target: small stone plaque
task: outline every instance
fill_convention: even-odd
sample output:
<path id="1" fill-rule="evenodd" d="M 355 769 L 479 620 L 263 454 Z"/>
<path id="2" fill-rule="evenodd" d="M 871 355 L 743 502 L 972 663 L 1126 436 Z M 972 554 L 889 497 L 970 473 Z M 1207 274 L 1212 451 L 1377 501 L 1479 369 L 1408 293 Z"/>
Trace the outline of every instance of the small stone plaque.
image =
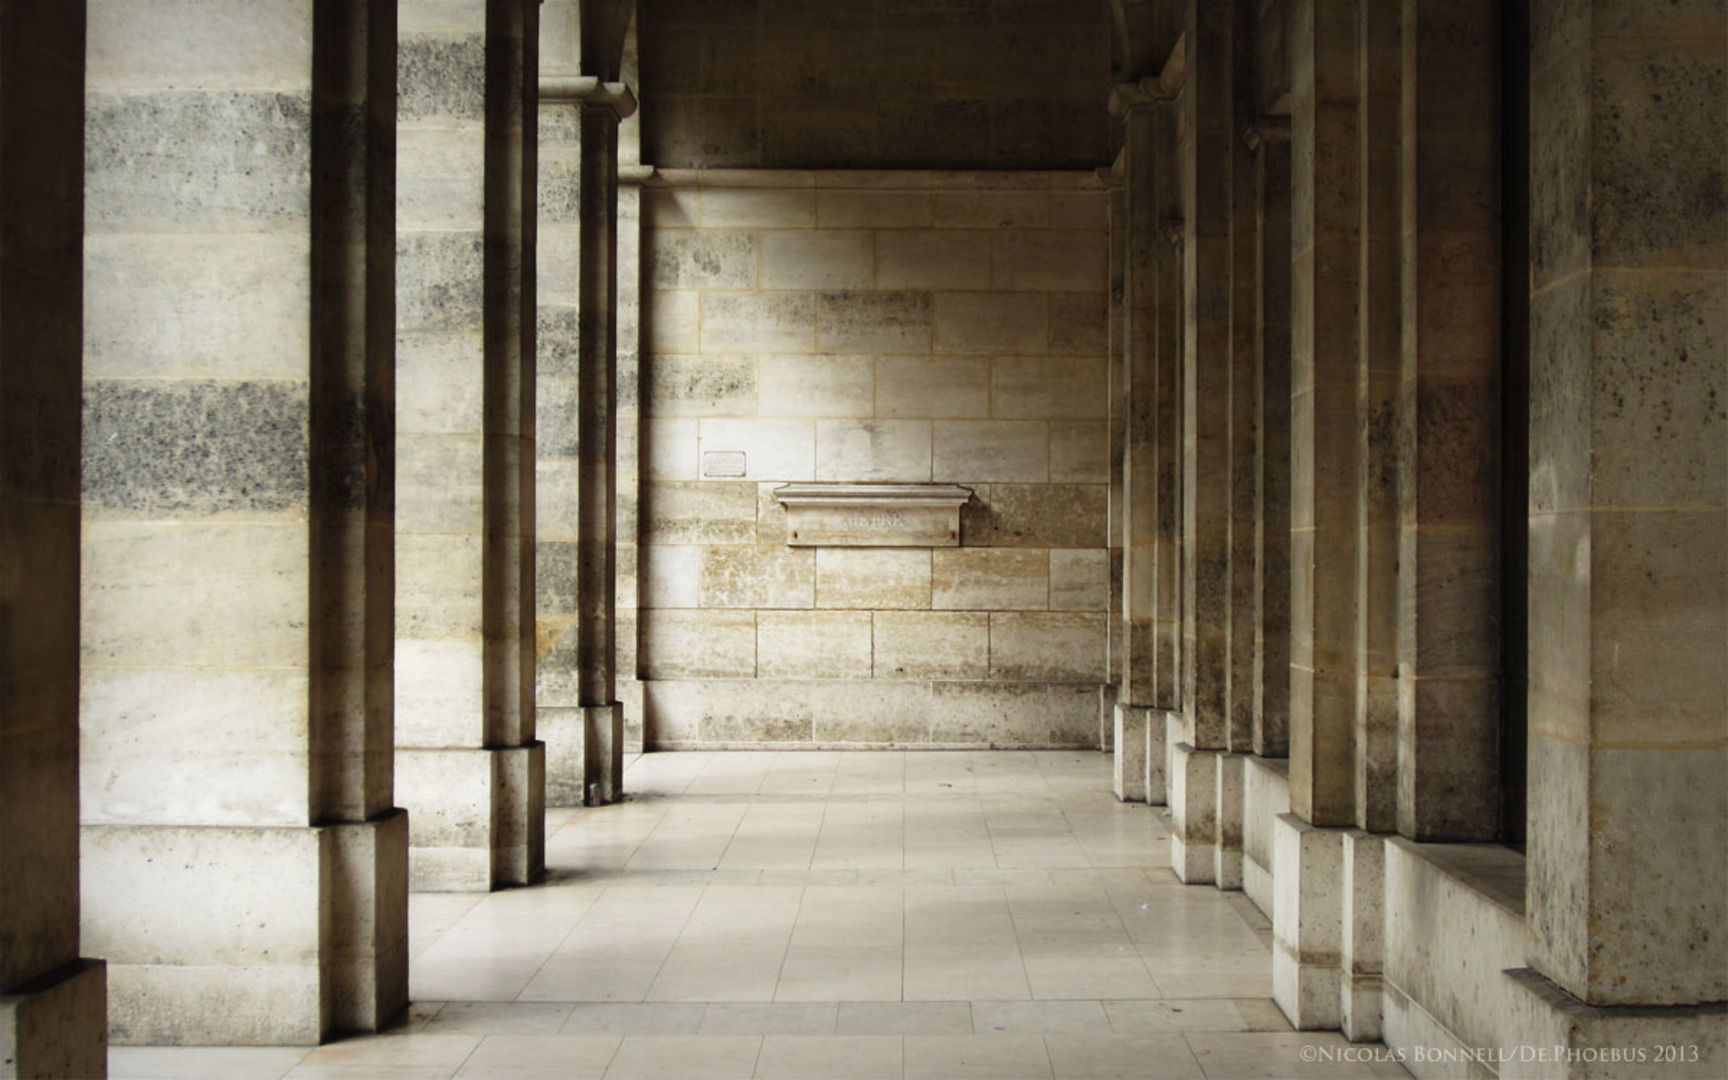
<path id="1" fill-rule="evenodd" d="M 746 454 L 742 451 L 709 451 L 702 454 L 702 474 L 704 478 L 742 478 L 747 475 Z"/>
<path id="2" fill-rule="evenodd" d="M 970 499 L 972 490 L 954 485 L 914 484 L 792 484 L 775 489 L 775 497 L 787 510 L 787 542 L 788 546 L 887 547 L 950 547 L 960 545 L 960 507 Z"/>

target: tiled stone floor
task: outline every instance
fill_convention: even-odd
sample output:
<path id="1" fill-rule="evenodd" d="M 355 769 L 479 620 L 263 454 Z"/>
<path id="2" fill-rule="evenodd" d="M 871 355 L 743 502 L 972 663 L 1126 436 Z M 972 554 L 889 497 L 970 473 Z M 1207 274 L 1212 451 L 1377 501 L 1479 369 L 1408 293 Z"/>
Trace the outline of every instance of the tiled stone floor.
<path id="1" fill-rule="evenodd" d="M 1397 1066 L 1302 1060 L 1317 1048 L 1344 1048 L 1339 1035 L 1292 1032 L 1271 1001 L 1269 926 L 1241 895 L 1181 885 L 1168 870 L 1168 836 L 1161 812 L 1112 798 L 1108 756 L 1085 752 L 663 753 L 636 758 L 626 774 L 630 800 L 606 809 L 550 813 L 547 883 L 490 895 L 417 894 L 411 899 L 412 1015 L 396 1032 L 308 1049 L 113 1048 L 113 1077 L 336 1078 L 859 1078 L 1345 1077 L 1407 1075 Z"/>

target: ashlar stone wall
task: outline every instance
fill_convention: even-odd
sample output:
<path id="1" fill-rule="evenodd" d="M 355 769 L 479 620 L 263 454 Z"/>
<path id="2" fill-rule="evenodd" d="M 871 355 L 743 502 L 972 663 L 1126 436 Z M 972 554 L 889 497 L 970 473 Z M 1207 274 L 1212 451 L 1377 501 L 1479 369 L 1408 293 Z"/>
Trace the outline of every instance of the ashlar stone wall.
<path id="1" fill-rule="evenodd" d="M 1107 680 L 1107 193 L 1093 173 L 706 172 L 661 172 L 644 197 L 643 440 L 640 655 L 649 746 L 896 745 L 1097 746 L 1100 688 Z M 791 548 L 774 488 L 789 482 L 937 482 L 972 488 L 957 548 Z M 705 476 L 715 452 L 744 454 L 741 478 Z"/>

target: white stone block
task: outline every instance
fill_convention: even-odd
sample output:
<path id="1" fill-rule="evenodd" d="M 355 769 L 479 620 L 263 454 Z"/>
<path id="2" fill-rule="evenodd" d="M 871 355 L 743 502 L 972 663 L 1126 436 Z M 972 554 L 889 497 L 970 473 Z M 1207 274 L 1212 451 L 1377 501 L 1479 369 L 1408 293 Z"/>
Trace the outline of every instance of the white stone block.
<path id="1" fill-rule="evenodd" d="M 1243 823 L 1246 756 L 1237 754 L 1218 754 L 1214 804 L 1216 819 L 1213 882 L 1221 889 L 1241 889 L 1243 877 Z"/>
<path id="2" fill-rule="evenodd" d="M 1049 478 L 1048 426 L 1042 422 L 939 420 L 933 426 L 933 479 L 945 482 L 975 481 L 984 482 L 1045 482 Z"/>
<path id="3" fill-rule="evenodd" d="M 650 419 L 644 421 L 646 448 L 645 476 L 652 480 L 673 480 L 692 481 L 698 479 L 699 450 L 698 445 L 698 422 L 693 419 Z"/>
<path id="4" fill-rule="evenodd" d="M 981 612 L 940 612 L 875 610 L 873 617 L 874 678 L 881 679 L 923 680 L 962 680 L 983 679 L 988 676 L 989 648 L 989 615 Z"/>
<path id="5" fill-rule="evenodd" d="M 870 678 L 872 665 L 871 613 L 863 611 L 762 611 L 757 613 L 757 641 L 758 675 L 770 678 Z"/>
<path id="6" fill-rule="evenodd" d="M 1119 703 L 1114 708 L 1113 741 L 1113 774 L 1115 794 L 1119 801 L 1133 802 L 1146 801 L 1146 757 L 1148 753 L 1145 709 Z"/>
<path id="7" fill-rule="evenodd" d="M 930 420 L 818 420 L 816 424 L 817 457 L 816 462 L 816 480 L 841 483 L 886 482 L 920 483 L 931 480 L 932 433 Z"/>
<path id="8" fill-rule="evenodd" d="M 758 384 L 759 414 L 764 417 L 828 417 L 867 418 L 872 415 L 874 391 L 874 361 L 868 356 L 823 356 L 767 355 L 758 362 Z"/>
<path id="9" fill-rule="evenodd" d="M 874 234 L 867 230 L 813 229 L 806 230 L 776 229 L 760 233 L 761 259 L 761 287 L 765 289 L 837 289 L 870 287 L 874 282 Z"/>
<path id="10" fill-rule="evenodd" d="M 980 230 L 942 230 L 921 229 L 884 231 L 876 234 L 877 284 L 884 288 L 981 290 L 990 288 L 992 251 L 991 233 Z"/>
<path id="11" fill-rule="evenodd" d="M 1209 751 L 1198 751 L 1183 741 L 1170 748 L 1168 802 L 1171 813 L 1171 866 L 1178 877 L 1186 884 L 1214 883 L 1217 842 L 1217 785 L 1218 753 Z"/>
<path id="12" fill-rule="evenodd" d="M 931 554 L 929 550 L 893 548 L 821 548 L 816 551 L 816 607 L 821 608 L 881 609 L 929 609 L 931 602 Z"/>
<path id="13" fill-rule="evenodd" d="M 813 421 L 796 419 L 702 419 L 699 428 L 699 450 L 704 456 L 714 452 L 731 453 L 742 452 L 745 456 L 745 475 L 739 479 L 754 481 L 811 481 L 815 479 L 815 429 Z"/>
<path id="14" fill-rule="evenodd" d="M 1278 816 L 1274 830 L 1274 912 L 1273 985 L 1275 1002 L 1298 1030 L 1334 1030 L 1341 1024 L 1339 955 L 1341 946 L 1342 899 L 1341 874 L 1342 847 L 1340 831 L 1311 826 L 1292 813 Z"/>
<path id="15" fill-rule="evenodd" d="M 1385 837 L 1350 829 L 1342 833 L 1341 972 L 1341 1025 L 1346 1037 L 1357 1043 L 1381 1040 L 1381 993 L 1383 957 Z"/>
<path id="16" fill-rule="evenodd" d="M 991 292 L 942 292 L 936 294 L 934 351 L 945 354 L 1034 355 L 1044 352 L 1048 344 L 1048 306 L 1043 297 Z"/>
<path id="17" fill-rule="evenodd" d="M 1040 550 L 962 548 L 932 550 L 932 607 L 944 610 L 1042 610 L 1047 608 L 1049 583 L 1048 553 Z"/>
<path id="18" fill-rule="evenodd" d="M 876 389 L 876 414 L 881 417 L 924 417 L 942 419 L 983 418 L 989 416 L 990 394 L 990 361 L 981 359 L 954 359 L 927 357 L 882 357 L 877 360 Z"/>

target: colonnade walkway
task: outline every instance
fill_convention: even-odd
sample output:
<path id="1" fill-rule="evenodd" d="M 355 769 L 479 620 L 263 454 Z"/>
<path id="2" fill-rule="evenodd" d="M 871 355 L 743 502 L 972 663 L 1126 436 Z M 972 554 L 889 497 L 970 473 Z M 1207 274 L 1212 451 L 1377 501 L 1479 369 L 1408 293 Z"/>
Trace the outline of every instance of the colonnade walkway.
<path id="1" fill-rule="evenodd" d="M 551 811 L 545 884 L 488 894 L 416 894 L 411 898 L 411 1016 L 393 1032 L 309 1049 L 114 1048 L 113 1076 L 342 1078 L 829 1078 L 1334 1077 L 1407 1075 L 1396 1063 L 1339 1060 L 1372 1056 L 1333 1033 L 1294 1033 L 1272 1003 L 1270 924 L 1241 894 L 1181 885 L 1168 869 L 1169 839 L 1163 810 L 1113 798 L 1108 755 L 1089 752 L 926 752 L 658 752 L 630 762 L 626 802 L 598 809 Z"/>

